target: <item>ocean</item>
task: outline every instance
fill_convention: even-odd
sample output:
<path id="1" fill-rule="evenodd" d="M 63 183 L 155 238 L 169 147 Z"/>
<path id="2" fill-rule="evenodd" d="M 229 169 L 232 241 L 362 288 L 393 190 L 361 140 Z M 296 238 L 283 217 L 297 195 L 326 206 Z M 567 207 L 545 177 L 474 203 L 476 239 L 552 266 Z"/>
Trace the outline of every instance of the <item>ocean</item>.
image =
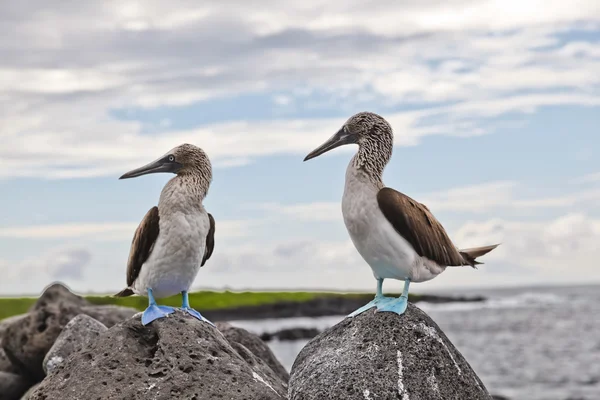
<path id="1" fill-rule="evenodd" d="M 525 288 L 464 291 L 460 295 L 481 295 L 487 298 L 485 302 L 432 304 L 420 302 L 416 305 L 429 314 L 446 334 L 478 374 L 491 394 L 503 396 L 511 400 L 600 400 L 600 286 Z M 275 331 L 284 328 L 299 327 L 324 329 L 339 322 L 344 316 L 312 318 L 294 318 L 270 320 L 232 321 L 233 325 L 239 326 L 258 334 Z M 272 341 L 268 344 L 285 367 L 290 370 L 295 358 L 308 340 L 291 341 Z"/>

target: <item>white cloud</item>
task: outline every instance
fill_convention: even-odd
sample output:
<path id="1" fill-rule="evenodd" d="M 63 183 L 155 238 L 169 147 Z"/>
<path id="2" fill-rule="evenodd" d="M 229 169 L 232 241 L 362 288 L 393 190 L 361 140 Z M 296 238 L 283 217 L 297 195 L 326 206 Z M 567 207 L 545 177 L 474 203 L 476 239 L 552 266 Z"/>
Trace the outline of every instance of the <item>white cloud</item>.
<path id="1" fill-rule="evenodd" d="M 600 220 L 590 218 L 580 213 L 571 213 L 556 218 L 550 221 L 542 222 L 519 222 L 500 219 L 493 219 L 485 221 L 468 223 L 461 227 L 453 236 L 456 243 L 460 243 L 467 247 L 484 243 L 504 243 L 488 257 L 496 263 L 500 260 L 527 267 L 536 269 L 539 278 L 546 282 L 550 279 L 556 281 L 560 280 L 561 275 L 565 282 L 574 281 L 584 282 L 600 279 L 600 273 L 594 260 L 600 256 L 600 249 L 597 245 L 600 240 Z"/>
<path id="2" fill-rule="evenodd" d="M 314 202 L 310 203 L 303 203 L 287 205 L 276 203 L 267 203 L 258 205 L 256 208 L 267 210 L 270 212 L 280 214 L 275 218 L 279 218 L 279 215 L 283 215 L 289 218 L 312 221 L 337 221 L 342 218 L 341 205 L 339 202 Z"/>
<path id="3" fill-rule="evenodd" d="M 181 132 L 159 122 L 162 132 L 143 136 L 141 123 L 117 121 L 110 112 L 119 108 L 190 104 L 199 100 L 259 92 L 269 94 L 277 104 L 320 108 L 309 95 L 316 94 L 349 111 L 375 101 L 388 104 L 427 103 L 430 109 L 386 115 L 395 127 L 398 145 L 413 145 L 426 135 L 472 136 L 492 132 L 485 119 L 509 112 L 527 113 L 548 105 L 599 106 L 600 62 L 600 44 L 566 37 L 571 29 L 598 31 L 600 13 L 595 0 L 579 0 L 576 6 L 557 1 L 539 2 L 455 1 L 450 3 L 420 2 L 380 2 L 377 7 L 366 7 L 363 2 L 295 3 L 262 0 L 261 5 L 240 2 L 228 3 L 146 2 L 142 8 L 135 1 L 88 3 L 77 8 L 34 2 L 16 5 L 5 2 L 0 5 L 0 29 L 7 34 L 0 41 L 0 178 L 28 177 L 63 178 L 113 175 L 144 162 L 185 141 L 205 147 L 218 167 L 237 166 L 271 154 L 302 154 L 331 134 L 344 119 L 277 121 L 241 121 L 213 124 Z"/>
<path id="4" fill-rule="evenodd" d="M 509 285 L 534 285 L 540 283 L 585 283 L 600 281 L 600 271 L 594 262 L 600 255 L 600 220 L 590 218 L 583 214 L 574 213 L 562 215 L 547 222 L 524 222 L 508 219 L 486 219 L 466 223 L 456 230 L 449 233 L 456 245 L 462 248 L 498 243 L 503 244 L 480 260 L 486 263 L 476 270 L 469 268 L 450 268 L 434 280 L 412 286 L 412 291 L 419 292 L 456 287 L 493 287 Z M 360 256 L 349 239 L 334 241 L 306 239 L 290 241 L 277 241 L 273 243 L 248 243 L 214 255 L 210 267 L 202 271 L 196 286 L 226 287 L 239 289 L 250 288 L 300 288 L 374 291 L 375 281 L 369 267 Z M 401 283 L 389 280 L 385 283 L 386 291 L 401 290 Z"/>
<path id="5" fill-rule="evenodd" d="M 495 209 L 514 210 L 552 208 L 565 208 L 577 205 L 592 204 L 600 200 L 600 190 L 595 189 L 589 190 L 576 191 L 568 194 L 530 197 L 527 193 L 531 193 L 532 188 L 513 182 L 493 182 L 451 189 L 429 195 L 425 194 L 418 200 L 425 204 L 433 211 L 457 211 L 477 213 L 484 213 Z"/>
<path id="6" fill-rule="evenodd" d="M 133 233 L 138 225 L 134 223 L 106 222 L 108 223 L 75 223 L 27 226 L 7 227 L 0 228 L 0 237 L 8 238 L 29 239 L 38 239 L 75 238 L 79 237 L 92 236 L 96 238 L 103 238 L 113 240 L 117 238 L 121 239 L 125 236 L 132 237 Z"/>
<path id="7" fill-rule="evenodd" d="M 83 238 L 87 240 L 102 241 L 114 241 L 131 240 L 139 223 L 121 222 L 89 223 L 79 222 L 75 223 L 40 225 L 6 227 L 0 228 L 0 237 L 16 239 L 66 239 Z M 257 223 L 251 220 L 217 220 L 215 224 L 218 231 L 218 238 L 229 238 L 242 237 L 248 235 L 250 228 Z"/>
<path id="8" fill-rule="evenodd" d="M 576 206 L 593 205 L 600 201 L 600 189 L 592 189 L 576 191 L 568 194 L 541 196 L 531 196 L 530 194 L 534 189 L 513 181 L 498 181 L 458 187 L 431 193 L 414 194 L 405 193 L 425 205 L 435 214 L 439 212 L 463 212 L 481 215 L 493 211 L 509 212 L 513 210 L 550 209 L 563 209 Z M 272 203 L 262 204 L 256 207 L 296 219 L 305 220 L 336 221 L 342 219 L 340 202 L 311 202 L 307 203 L 286 204 Z"/>
<path id="9" fill-rule="evenodd" d="M 469 268 L 451 268 L 435 279 L 425 283 L 413 285 L 412 291 L 419 292 L 456 287 L 490 287 L 514 284 L 561 283 L 576 283 L 600 281 L 600 272 L 594 262 L 600 255 L 597 244 L 600 239 L 600 220 L 591 218 L 581 213 L 568 213 L 546 221 L 525 221 L 507 218 L 483 218 L 467 222 L 449 232 L 454 243 L 461 248 L 497 243 L 503 244 L 481 260 L 486 263 L 477 270 Z M 257 239 L 253 230 L 236 244 L 226 238 L 219 240 L 218 248 L 196 279 L 194 288 L 271 289 L 299 289 L 374 290 L 375 283 L 371 271 L 347 237 L 326 240 L 309 236 L 290 239 L 277 237 L 266 240 Z M 0 261 L 0 273 L 6 278 L 0 282 L 0 294 L 17 294 L 37 292 L 52 280 L 61 279 L 75 290 L 83 292 L 91 291 L 108 293 L 120 289 L 124 282 L 127 247 L 125 243 L 119 244 L 118 251 L 98 247 L 90 241 L 90 250 L 63 246 L 57 249 L 16 262 Z M 402 283 L 390 281 L 385 284 L 386 291 L 399 291 Z M 93 263 L 88 255 L 93 253 Z"/>
<path id="10" fill-rule="evenodd" d="M 50 282 L 60 280 L 82 284 L 85 268 L 89 265 L 92 260 L 92 255 L 90 251 L 84 248 L 58 247 L 38 256 L 30 257 L 18 262 L 11 262 L 0 260 L 0 274 L 4 277 L 0 283 L 0 293 L 7 294 L 31 293 L 40 290 Z"/>

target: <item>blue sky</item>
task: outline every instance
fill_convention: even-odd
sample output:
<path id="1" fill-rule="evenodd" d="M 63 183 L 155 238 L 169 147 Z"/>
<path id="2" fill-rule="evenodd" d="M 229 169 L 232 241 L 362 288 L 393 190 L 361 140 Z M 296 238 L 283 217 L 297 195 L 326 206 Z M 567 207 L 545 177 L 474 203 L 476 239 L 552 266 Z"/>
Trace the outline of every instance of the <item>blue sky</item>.
<path id="1" fill-rule="evenodd" d="M 206 150 L 214 165 L 214 180 L 204 205 L 217 219 L 216 251 L 194 283 L 197 288 L 316 288 L 373 290 L 372 274 L 351 244 L 342 221 L 340 205 L 345 169 L 355 147 L 348 146 L 303 164 L 304 156 L 334 133 L 354 112 L 375 111 L 391 122 L 395 135 L 394 155 L 384 174 L 384 182 L 428 205 L 460 248 L 502 242 L 479 270 L 453 268 L 428 283 L 414 285 L 414 292 L 471 287 L 600 282 L 600 129 L 600 8 L 595 1 L 583 0 L 567 9 L 563 2 L 457 1 L 444 7 L 420 2 L 341 2 L 286 4 L 262 0 L 260 8 L 243 2 L 194 4 L 187 2 L 81 2 L 78 8 L 38 3 L 0 5 L 0 185 L 0 294 L 38 293 L 51 280 L 60 280 L 79 291 L 113 292 L 125 284 L 126 261 L 133 232 L 146 211 L 157 203 L 161 188 L 171 175 L 152 175 L 120 182 L 119 175 L 156 158 L 175 146 L 188 141 Z M 385 286 L 397 290 L 401 284 L 391 282 Z"/>

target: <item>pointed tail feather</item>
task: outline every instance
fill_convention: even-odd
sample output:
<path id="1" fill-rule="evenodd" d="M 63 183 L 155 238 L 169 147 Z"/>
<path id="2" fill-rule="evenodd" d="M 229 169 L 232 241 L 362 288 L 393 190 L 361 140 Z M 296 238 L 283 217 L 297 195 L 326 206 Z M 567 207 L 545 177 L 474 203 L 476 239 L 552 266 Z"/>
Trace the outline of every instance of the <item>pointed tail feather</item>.
<path id="1" fill-rule="evenodd" d="M 134 293 L 130 288 L 127 288 L 112 296 L 115 297 L 127 297 L 133 295 Z"/>
<path id="2" fill-rule="evenodd" d="M 476 261 L 477 258 L 482 256 L 486 254 L 501 244 L 497 244 L 493 245 L 485 246 L 474 248 L 464 249 L 458 250 L 467 264 L 473 266 L 483 264 L 483 263 Z"/>

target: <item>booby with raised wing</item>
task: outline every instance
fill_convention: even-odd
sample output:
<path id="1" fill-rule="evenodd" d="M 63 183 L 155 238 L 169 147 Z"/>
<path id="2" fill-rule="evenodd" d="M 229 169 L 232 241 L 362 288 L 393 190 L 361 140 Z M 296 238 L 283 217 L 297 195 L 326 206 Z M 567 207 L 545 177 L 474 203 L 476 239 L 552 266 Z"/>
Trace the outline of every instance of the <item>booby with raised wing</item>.
<path id="1" fill-rule="evenodd" d="M 135 232 L 131 246 L 128 262 L 127 275 L 127 288 L 115 295 L 119 298 L 135 294 L 148 296 L 149 304 L 141 317 L 144 325 L 175 312 L 172 307 L 156 305 L 156 299 L 182 293 L 182 309 L 199 320 L 210 322 L 189 305 L 188 292 L 199 270 L 212 255 L 214 247 L 215 221 L 211 214 L 206 211 L 203 205 L 203 200 L 207 194 L 212 178 L 212 168 L 208 155 L 201 149 L 191 144 L 184 144 L 174 148 L 156 161 L 122 175 L 119 179 L 133 178 L 152 173 L 173 173 L 177 175 L 168 181 L 161 193 L 158 205 L 149 210 Z"/>
<path id="2" fill-rule="evenodd" d="M 322 145 L 307 155 L 304 162 L 342 145 L 357 144 L 358 150 L 347 167 L 342 204 L 343 219 L 352 241 L 359 253 L 370 266 L 377 281 L 377 291 L 374 299 L 348 316 L 354 316 L 376 306 L 379 311 L 387 311 L 403 314 L 407 306 L 409 286 L 411 282 L 423 282 L 433 279 L 449 266 L 474 266 L 480 263 L 476 259 L 496 248 L 498 244 L 487 246 L 460 250 L 454 246 L 443 227 L 426 206 L 404 194 L 385 186 L 382 180 L 382 174 L 392 155 L 393 143 L 393 127 L 382 117 L 372 112 L 361 112 L 348 119 L 341 129 Z M 398 298 L 385 297 L 382 292 L 383 279 L 396 279 L 405 281 L 402 295 Z"/>

